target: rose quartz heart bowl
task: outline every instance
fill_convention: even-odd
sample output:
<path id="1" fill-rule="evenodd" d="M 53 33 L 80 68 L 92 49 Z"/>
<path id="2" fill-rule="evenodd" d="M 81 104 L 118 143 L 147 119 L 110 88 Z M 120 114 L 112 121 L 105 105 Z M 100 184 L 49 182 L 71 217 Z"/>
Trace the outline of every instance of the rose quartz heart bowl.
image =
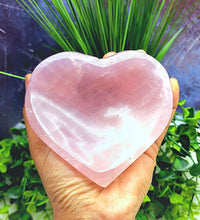
<path id="1" fill-rule="evenodd" d="M 104 59 L 100 59 L 90 56 L 74 52 L 65 52 L 54 55 L 46 59 L 37 66 L 33 72 L 27 90 L 25 100 L 25 108 L 28 120 L 35 133 L 54 151 L 79 171 L 100 186 L 105 187 L 108 185 L 137 159 L 143 153 L 147 150 L 160 135 L 169 122 L 172 111 L 172 91 L 168 74 L 162 65 L 152 57 L 144 53 L 135 51 L 125 51 Z"/>

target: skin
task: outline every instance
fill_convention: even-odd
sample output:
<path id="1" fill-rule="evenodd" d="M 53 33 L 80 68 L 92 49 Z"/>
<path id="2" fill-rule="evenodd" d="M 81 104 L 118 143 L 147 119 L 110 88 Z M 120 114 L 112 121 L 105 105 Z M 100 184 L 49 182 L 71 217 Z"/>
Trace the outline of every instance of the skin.
<path id="1" fill-rule="evenodd" d="M 156 159 L 160 145 L 166 133 L 171 120 L 176 110 L 179 98 L 179 86 L 177 81 L 174 77 L 170 79 L 173 93 L 173 108 L 171 118 L 168 125 L 160 136 L 152 145 L 149 149 L 145 152 L 131 165 L 107 187 L 103 188 L 97 185 L 84 176 L 50 149 L 35 133 L 30 126 L 24 110 L 24 116 L 31 154 L 51 203 L 53 210 L 55 220 L 64 220 L 68 219 L 73 220 L 79 219 L 112 220 L 121 219 L 130 220 L 134 219 L 140 207 L 143 200 L 149 189 L 152 179 L 154 168 L 156 164 Z M 31 76 L 31 74 L 27 74 L 25 82 L 27 87 Z M 102 57 L 105 58 L 114 55 L 116 52 L 111 52 Z M 141 49 L 140 52 L 144 52 Z"/>

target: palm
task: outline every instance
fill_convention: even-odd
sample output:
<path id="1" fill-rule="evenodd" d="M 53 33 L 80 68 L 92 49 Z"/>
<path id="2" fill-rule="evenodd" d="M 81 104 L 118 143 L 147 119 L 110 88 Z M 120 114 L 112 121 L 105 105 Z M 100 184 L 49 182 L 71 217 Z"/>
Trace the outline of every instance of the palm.
<path id="1" fill-rule="evenodd" d="M 127 207 L 127 204 L 131 210 L 133 207 L 138 210 L 144 197 L 148 190 L 151 182 L 152 175 L 154 167 L 155 163 L 153 151 L 153 146 L 139 158 L 112 183 L 107 188 L 103 188 L 97 185 L 84 176 L 63 160 L 42 142 L 31 129 L 28 124 L 27 130 L 32 133 L 32 138 L 29 138 L 29 142 L 30 146 L 35 146 L 34 148 L 30 148 L 32 156 L 34 160 L 41 177 L 46 190 L 50 199 L 52 206 L 61 212 L 67 208 L 69 210 L 69 201 L 71 200 L 84 205 L 85 207 L 89 207 L 95 210 L 100 209 L 107 215 L 115 212 L 123 214 L 124 206 L 123 208 L 122 204 Z"/>

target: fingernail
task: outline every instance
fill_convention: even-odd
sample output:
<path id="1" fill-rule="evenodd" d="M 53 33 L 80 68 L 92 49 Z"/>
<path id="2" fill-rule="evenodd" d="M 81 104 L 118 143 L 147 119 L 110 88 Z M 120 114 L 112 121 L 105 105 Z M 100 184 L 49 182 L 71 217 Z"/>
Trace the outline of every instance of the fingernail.
<path id="1" fill-rule="evenodd" d="M 146 51 L 142 49 L 139 49 L 136 51 L 141 52 L 146 54 Z"/>
<path id="2" fill-rule="evenodd" d="M 170 78 L 171 84 L 173 84 L 173 87 L 177 87 L 175 88 L 179 87 L 179 84 L 177 79 L 175 78 Z"/>
<path id="3" fill-rule="evenodd" d="M 116 52 L 112 51 L 107 53 L 103 56 L 103 58 L 107 58 L 116 54 Z"/>
<path id="4" fill-rule="evenodd" d="M 27 74 L 25 77 L 25 88 L 26 90 L 31 76 L 31 74 Z"/>

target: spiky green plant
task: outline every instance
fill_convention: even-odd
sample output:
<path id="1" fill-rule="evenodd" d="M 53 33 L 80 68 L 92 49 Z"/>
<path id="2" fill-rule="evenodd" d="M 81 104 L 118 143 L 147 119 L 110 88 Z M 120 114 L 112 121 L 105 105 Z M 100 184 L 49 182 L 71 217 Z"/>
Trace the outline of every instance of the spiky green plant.
<path id="1" fill-rule="evenodd" d="M 0 74 L 12 77 L 25 80 L 25 77 L 23 77 L 16 75 L 8 73 L 1 71 L 0 70 Z"/>
<path id="2" fill-rule="evenodd" d="M 114 51 L 118 52 L 128 49 L 144 49 L 149 54 L 155 57 L 160 61 L 165 55 L 170 48 L 175 39 L 180 35 L 183 30 L 182 24 L 185 18 L 189 16 L 200 1 L 196 1 L 185 11 L 185 6 L 188 0 L 172 0 L 167 2 L 164 0 L 157 1 L 153 0 L 69 0 L 16 0 L 39 24 L 58 44 L 64 51 L 77 51 L 96 56 L 101 57 L 109 51 Z"/>

